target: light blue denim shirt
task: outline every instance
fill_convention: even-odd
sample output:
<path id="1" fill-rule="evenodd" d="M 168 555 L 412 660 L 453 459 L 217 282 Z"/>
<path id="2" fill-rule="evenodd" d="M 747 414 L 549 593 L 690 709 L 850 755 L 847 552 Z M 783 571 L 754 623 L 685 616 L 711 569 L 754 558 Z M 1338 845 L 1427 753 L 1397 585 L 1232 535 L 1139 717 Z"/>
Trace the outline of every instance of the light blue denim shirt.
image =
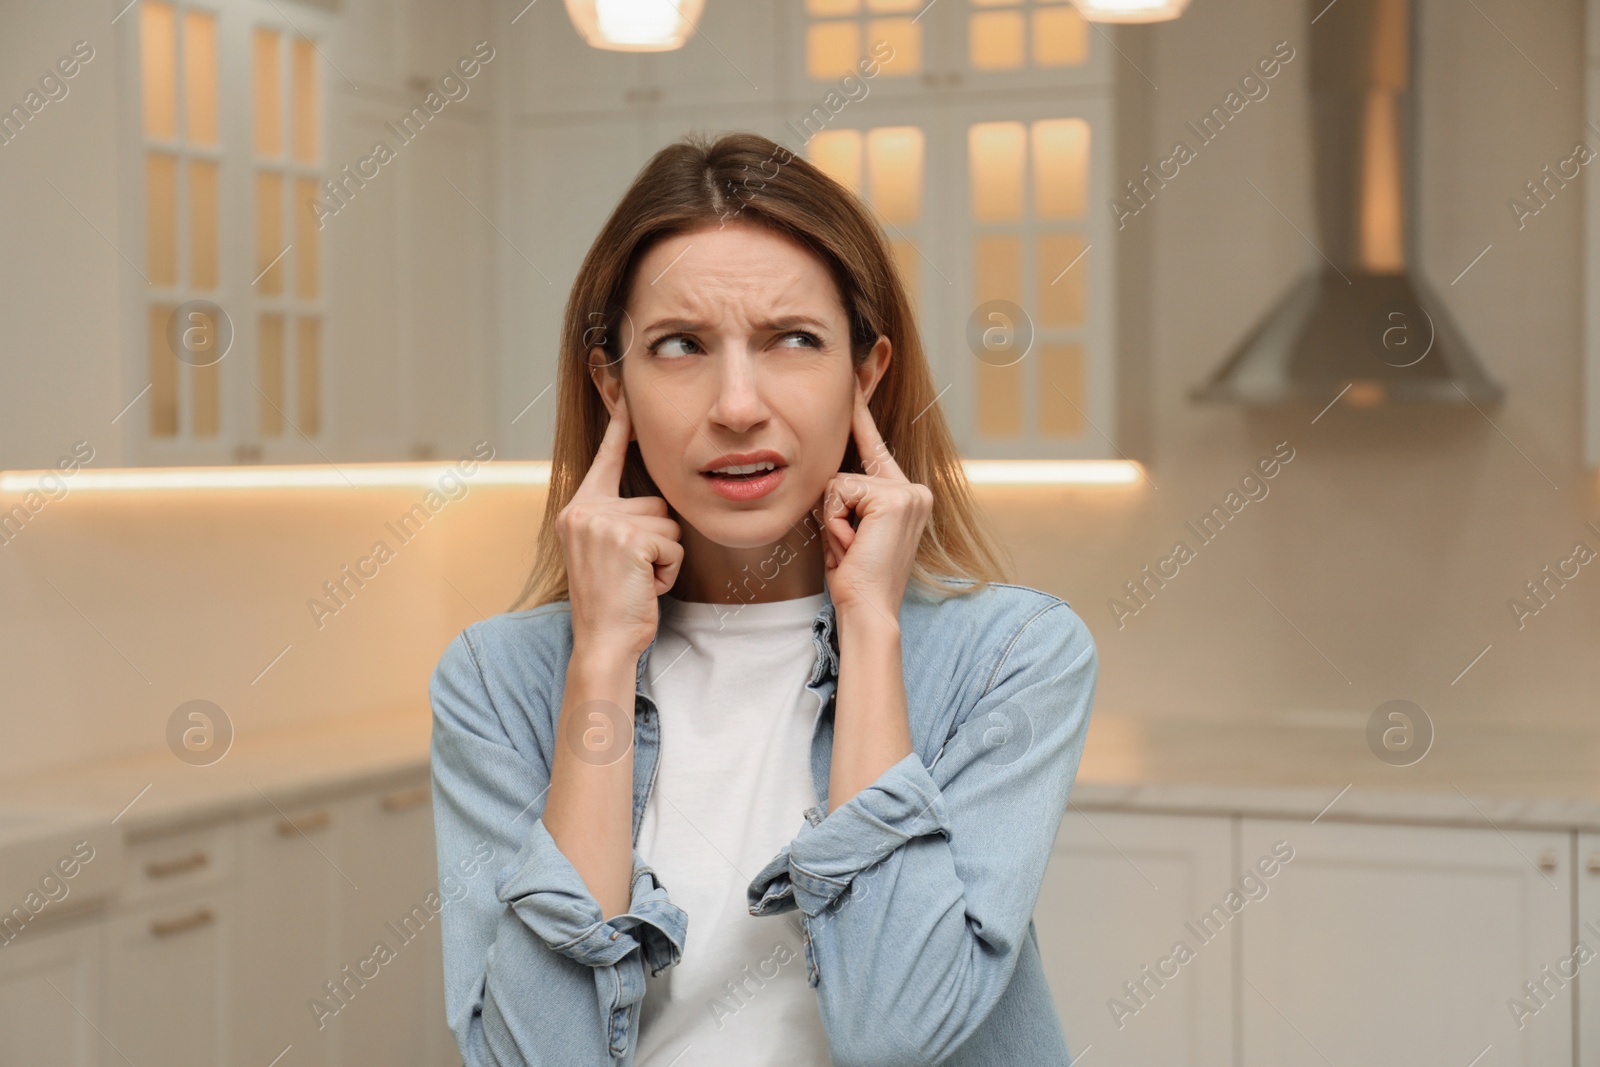
<path id="1" fill-rule="evenodd" d="M 1084 746 L 1097 675 L 1097 653 L 1087 626 L 1065 601 L 1036 589 L 1003 583 L 941 601 L 911 584 L 900 606 L 902 662 L 913 751 L 834 811 L 827 813 L 839 651 L 833 604 L 828 595 L 812 626 L 817 660 L 806 688 L 820 698 L 809 758 L 819 805 L 796 814 L 797 833 L 747 887 L 750 913 L 767 916 L 798 909 L 809 983 L 815 990 L 832 1060 L 837 1067 L 1067 1067 L 1071 1059 L 1041 965 L 1032 913 Z M 432 771 L 447 1017 L 468 1067 L 628 1067 L 633 1063 L 646 978 L 676 964 L 692 941 L 685 914 L 635 848 L 630 910 L 607 918 L 541 821 L 572 644 L 570 602 L 562 601 L 473 623 L 447 647 L 432 677 Z M 633 830 L 635 844 L 658 767 L 662 722 L 643 685 L 653 640 L 639 658 L 636 677 Z"/>

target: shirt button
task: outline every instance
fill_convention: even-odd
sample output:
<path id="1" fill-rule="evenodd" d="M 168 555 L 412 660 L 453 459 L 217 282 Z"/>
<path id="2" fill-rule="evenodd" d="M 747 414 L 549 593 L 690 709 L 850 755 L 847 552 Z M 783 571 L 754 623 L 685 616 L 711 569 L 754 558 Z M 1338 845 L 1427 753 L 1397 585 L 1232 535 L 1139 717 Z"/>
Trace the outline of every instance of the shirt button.
<path id="1" fill-rule="evenodd" d="M 613 940 L 617 940 L 619 936 L 619 932 L 614 932 L 609 939 Z"/>

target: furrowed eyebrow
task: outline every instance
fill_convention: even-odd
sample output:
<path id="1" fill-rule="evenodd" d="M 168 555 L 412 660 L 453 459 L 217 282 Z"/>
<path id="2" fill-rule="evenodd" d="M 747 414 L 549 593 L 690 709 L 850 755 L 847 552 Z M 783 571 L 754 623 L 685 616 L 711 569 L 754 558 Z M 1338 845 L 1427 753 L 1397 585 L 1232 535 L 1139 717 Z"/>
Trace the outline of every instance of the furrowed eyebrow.
<path id="1" fill-rule="evenodd" d="M 790 329 L 800 326 L 807 326 L 820 331 L 827 331 L 827 325 L 815 318 L 803 315 L 798 315 L 769 320 L 758 325 L 763 330 L 776 332 Z M 646 327 L 646 332 L 653 333 L 659 329 L 693 332 L 703 332 L 713 330 L 714 324 L 684 319 L 662 319 Z"/>
<path id="2" fill-rule="evenodd" d="M 825 331 L 829 328 L 820 320 L 807 316 L 791 316 L 769 321 L 761 325 L 765 330 L 778 331 L 790 329 L 800 326 L 808 326 L 819 331 Z"/>

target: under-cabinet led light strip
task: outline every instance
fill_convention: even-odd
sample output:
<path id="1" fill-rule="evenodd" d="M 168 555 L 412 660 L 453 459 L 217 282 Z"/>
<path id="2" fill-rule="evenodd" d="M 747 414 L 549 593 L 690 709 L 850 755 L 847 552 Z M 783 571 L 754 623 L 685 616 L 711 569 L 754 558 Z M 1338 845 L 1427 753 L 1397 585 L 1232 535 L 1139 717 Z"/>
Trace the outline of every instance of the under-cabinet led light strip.
<path id="1" fill-rule="evenodd" d="M 20 495 L 36 490 L 55 497 L 64 490 L 176 490 L 185 489 L 406 487 L 433 486 L 450 471 L 470 485 L 549 485 L 549 461 L 493 461 L 478 464 L 469 475 L 461 472 L 451 463 L 390 463 L 271 466 L 80 469 L 71 474 L 41 470 L 0 472 L 0 495 Z M 1142 467 L 1132 460 L 964 460 L 963 464 L 970 481 L 976 485 L 1132 485 L 1143 479 Z"/>

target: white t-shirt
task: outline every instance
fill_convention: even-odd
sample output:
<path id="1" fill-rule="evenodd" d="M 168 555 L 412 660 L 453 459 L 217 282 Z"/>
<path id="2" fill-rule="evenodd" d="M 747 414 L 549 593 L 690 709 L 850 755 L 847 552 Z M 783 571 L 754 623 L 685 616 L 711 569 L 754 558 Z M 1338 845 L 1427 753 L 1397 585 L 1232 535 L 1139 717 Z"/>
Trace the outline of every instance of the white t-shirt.
<path id="1" fill-rule="evenodd" d="M 825 599 L 819 594 L 785 601 L 738 605 L 695 603 L 664 596 L 657 640 L 646 669 L 646 691 L 659 709 L 661 744 L 656 780 L 642 819 L 638 847 L 675 903 L 688 915 L 685 949 L 677 965 L 646 981 L 636 1061 L 639 1067 L 831 1067 L 815 991 L 807 983 L 803 940 L 797 911 L 759 917 L 749 915 L 747 889 L 752 878 L 805 826 L 804 810 L 818 803 L 810 771 L 811 739 L 820 710 L 819 699 L 805 687 L 817 660 L 811 626 Z"/>

